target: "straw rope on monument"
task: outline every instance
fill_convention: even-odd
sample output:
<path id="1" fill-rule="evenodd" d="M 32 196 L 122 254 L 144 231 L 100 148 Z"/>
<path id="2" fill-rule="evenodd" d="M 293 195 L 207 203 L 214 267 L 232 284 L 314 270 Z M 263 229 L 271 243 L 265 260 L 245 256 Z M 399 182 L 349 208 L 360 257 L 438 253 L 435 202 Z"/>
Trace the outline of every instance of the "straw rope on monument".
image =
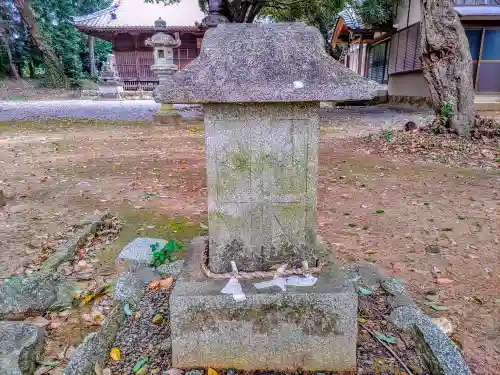
<path id="1" fill-rule="evenodd" d="M 279 269 L 279 272 L 275 269 L 267 271 L 255 271 L 249 272 L 241 271 L 235 272 L 215 273 L 210 270 L 209 265 L 209 254 L 208 243 L 204 251 L 202 261 L 201 268 L 206 277 L 211 279 L 222 280 L 234 278 L 250 280 L 255 279 L 267 279 L 275 277 L 278 274 L 283 277 L 298 275 L 308 275 L 321 273 L 323 266 L 319 261 L 317 267 L 309 268 L 307 260 L 302 262 L 302 268 L 284 269 Z"/>

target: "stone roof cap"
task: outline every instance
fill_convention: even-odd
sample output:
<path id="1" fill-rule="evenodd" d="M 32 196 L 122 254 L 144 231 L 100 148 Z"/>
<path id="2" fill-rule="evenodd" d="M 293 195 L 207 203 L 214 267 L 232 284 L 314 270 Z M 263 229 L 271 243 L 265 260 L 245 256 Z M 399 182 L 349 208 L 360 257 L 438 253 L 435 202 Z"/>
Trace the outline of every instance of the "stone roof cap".
<path id="1" fill-rule="evenodd" d="M 207 31 L 204 38 L 200 55 L 182 70 L 170 77 L 155 89 L 154 95 L 156 102 L 173 103 L 247 102 L 298 102 L 360 100 L 371 99 L 381 87 L 378 83 L 362 77 L 345 67 L 325 52 L 323 39 L 318 30 L 301 23 L 223 24 Z"/>

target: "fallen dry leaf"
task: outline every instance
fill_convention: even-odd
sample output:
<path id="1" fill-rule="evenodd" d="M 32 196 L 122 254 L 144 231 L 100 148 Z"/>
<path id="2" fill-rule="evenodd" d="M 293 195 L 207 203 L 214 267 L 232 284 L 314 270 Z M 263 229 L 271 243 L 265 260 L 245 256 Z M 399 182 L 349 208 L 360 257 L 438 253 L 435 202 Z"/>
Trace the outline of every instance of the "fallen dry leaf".
<path id="1" fill-rule="evenodd" d="M 440 284 L 449 284 L 454 282 L 453 280 L 445 278 L 438 278 L 434 280 L 435 283 Z"/>
<path id="2" fill-rule="evenodd" d="M 452 324 L 447 318 L 443 317 L 438 317 L 440 318 L 434 318 L 433 317 L 432 322 L 436 325 L 448 336 L 450 336 L 453 332 L 453 328 Z"/>
<path id="3" fill-rule="evenodd" d="M 173 282 L 173 278 L 169 276 L 169 278 L 158 280 L 154 280 L 149 283 L 147 288 L 152 291 L 160 289 L 170 289 L 172 286 Z"/>
<path id="4" fill-rule="evenodd" d="M 160 284 L 161 288 L 166 289 L 170 289 L 172 287 L 173 281 L 173 277 L 171 277 L 164 279 L 160 280 Z"/>
<path id="5" fill-rule="evenodd" d="M 159 289 L 161 287 L 160 282 L 160 280 L 153 280 L 148 284 L 147 289 L 152 291 L 155 290 Z"/>

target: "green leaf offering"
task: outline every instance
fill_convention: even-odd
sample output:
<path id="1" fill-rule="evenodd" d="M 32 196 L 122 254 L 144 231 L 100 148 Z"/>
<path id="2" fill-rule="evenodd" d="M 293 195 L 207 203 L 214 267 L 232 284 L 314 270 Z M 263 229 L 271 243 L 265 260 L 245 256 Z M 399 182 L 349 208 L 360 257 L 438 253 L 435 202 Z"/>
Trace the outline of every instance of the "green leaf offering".
<path id="1" fill-rule="evenodd" d="M 396 338 L 392 337 L 389 337 L 380 332 L 376 331 L 374 334 L 377 339 L 384 342 L 392 344 L 396 344 Z"/>
<path id="2" fill-rule="evenodd" d="M 147 359 L 141 359 L 134 365 L 133 370 L 133 372 L 136 373 L 147 363 Z"/>
<path id="3" fill-rule="evenodd" d="M 373 213 L 378 214 L 384 214 L 385 212 L 385 210 L 384 210 L 378 209 L 380 210 L 377 210 Z"/>
<path id="4" fill-rule="evenodd" d="M 50 367 L 54 367 L 58 366 L 59 362 L 55 361 L 47 361 L 40 363 L 44 366 Z"/>
<path id="5" fill-rule="evenodd" d="M 124 310 L 125 315 L 129 317 L 131 317 L 133 315 L 129 304 L 130 303 L 126 302 L 123 308 Z"/>
<path id="6" fill-rule="evenodd" d="M 438 305 L 430 305 L 430 309 L 431 308 L 436 311 L 444 311 L 449 310 L 449 307 Z"/>
<path id="7" fill-rule="evenodd" d="M 367 296 L 372 294 L 372 291 L 371 290 L 360 287 L 359 289 L 359 293 L 362 295 L 363 295 Z"/>
<path id="8" fill-rule="evenodd" d="M 172 262 L 175 258 L 175 253 L 182 247 L 177 243 L 173 240 L 169 240 L 161 250 L 158 243 L 151 245 L 151 249 L 153 253 L 153 258 L 151 264 L 156 267 L 159 266 L 167 261 Z"/>

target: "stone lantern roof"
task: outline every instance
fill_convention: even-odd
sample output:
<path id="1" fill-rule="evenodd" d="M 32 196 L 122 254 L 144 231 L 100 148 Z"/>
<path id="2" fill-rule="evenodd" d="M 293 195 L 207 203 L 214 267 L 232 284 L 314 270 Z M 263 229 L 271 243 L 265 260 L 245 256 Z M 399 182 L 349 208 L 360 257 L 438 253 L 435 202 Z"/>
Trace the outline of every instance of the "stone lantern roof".
<path id="1" fill-rule="evenodd" d="M 155 90 L 154 97 L 157 102 L 172 103 L 263 102 L 296 102 L 366 100 L 373 98 L 380 88 L 379 84 L 362 77 L 347 68 L 325 53 L 323 39 L 318 30 L 303 23 L 275 24 L 222 24 L 215 28 L 208 30 L 204 38 L 200 55 L 181 71 L 170 77 Z"/>
<path id="2" fill-rule="evenodd" d="M 167 29 L 167 22 L 160 17 L 154 22 L 154 27 L 155 31 L 166 31 Z"/>

